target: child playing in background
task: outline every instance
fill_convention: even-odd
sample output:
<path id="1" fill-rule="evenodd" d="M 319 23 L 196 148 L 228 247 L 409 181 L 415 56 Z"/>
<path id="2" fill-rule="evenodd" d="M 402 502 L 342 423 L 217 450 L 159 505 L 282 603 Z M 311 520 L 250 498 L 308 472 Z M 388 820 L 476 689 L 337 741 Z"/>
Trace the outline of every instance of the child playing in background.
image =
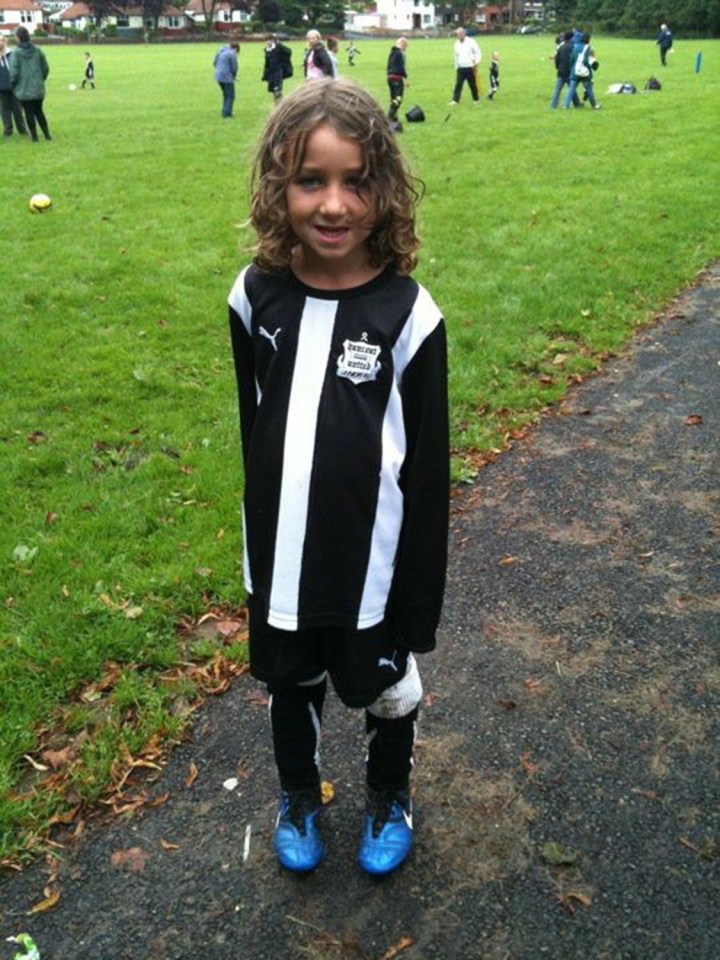
<path id="1" fill-rule="evenodd" d="M 488 95 L 488 99 L 492 100 L 499 88 L 500 83 L 499 80 L 499 53 L 495 50 L 492 54 L 489 72 L 489 77 L 490 91 Z"/>
<path id="2" fill-rule="evenodd" d="M 328 37 L 327 42 L 327 50 L 333 66 L 333 72 L 332 76 L 336 78 L 340 76 L 338 55 L 339 47 L 338 40 L 334 37 Z"/>
<path id="3" fill-rule="evenodd" d="M 364 708 L 367 736 L 365 818 L 358 851 L 359 865 L 370 874 L 387 874 L 404 862 L 413 845 L 410 771 L 422 687 L 414 654 L 434 649 L 444 587 L 447 547 L 449 468 L 446 349 L 443 317 L 427 291 L 408 275 L 416 263 L 415 203 L 419 197 L 383 111 L 369 93 L 347 79 L 304 84 L 279 103 L 262 134 L 254 167 L 251 222 L 257 234 L 255 261 L 241 272 L 228 299 L 239 399 L 244 470 L 244 568 L 250 619 L 250 670 L 268 686 L 272 735 L 281 793 L 273 844 L 280 863 L 293 872 L 317 868 L 326 853 L 318 824 L 321 802 L 318 750 L 328 674 L 340 699 L 351 708 Z"/>
<path id="4" fill-rule="evenodd" d="M 91 88 L 95 90 L 94 75 L 95 77 L 94 65 L 90 52 L 85 52 L 85 64 L 84 77 L 81 84 L 83 90 L 88 82 Z"/>

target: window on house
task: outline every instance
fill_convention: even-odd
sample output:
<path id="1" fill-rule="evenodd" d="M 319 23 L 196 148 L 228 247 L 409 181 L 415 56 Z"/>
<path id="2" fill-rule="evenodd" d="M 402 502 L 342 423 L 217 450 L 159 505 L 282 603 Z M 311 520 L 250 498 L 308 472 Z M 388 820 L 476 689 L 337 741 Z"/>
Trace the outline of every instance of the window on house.
<path id="1" fill-rule="evenodd" d="M 33 23 L 32 13 L 31 11 L 20 11 L 20 17 L 21 23 Z"/>
<path id="2" fill-rule="evenodd" d="M 117 26 L 125 28 L 129 27 L 129 16 L 117 15 Z"/>

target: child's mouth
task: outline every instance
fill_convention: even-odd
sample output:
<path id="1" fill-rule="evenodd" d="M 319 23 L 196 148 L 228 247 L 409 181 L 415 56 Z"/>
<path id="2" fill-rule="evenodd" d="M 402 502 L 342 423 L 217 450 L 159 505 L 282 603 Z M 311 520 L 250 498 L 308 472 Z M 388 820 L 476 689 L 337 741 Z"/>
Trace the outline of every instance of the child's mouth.
<path id="1" fill-rule="evenodd" d="M 323 225 L 318 225 L 315 229 L 324 240 L 335 242 L 343 238 L 347 233 L 347 227 L 335 227 Z"/>

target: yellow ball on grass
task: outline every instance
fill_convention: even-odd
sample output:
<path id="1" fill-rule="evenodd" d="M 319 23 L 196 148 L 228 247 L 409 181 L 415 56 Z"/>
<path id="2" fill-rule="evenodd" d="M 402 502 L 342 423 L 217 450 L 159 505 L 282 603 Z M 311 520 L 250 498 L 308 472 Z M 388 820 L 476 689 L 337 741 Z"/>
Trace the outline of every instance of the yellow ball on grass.
<path id="1" fill-rule="evenodd" d="M 39 193 L 34 195 L 30 198 L 29 205 L 31 212 L 36 213 L 43 213 L 50 209 L 52 205 L 52 200 L 45 194 Z"/>

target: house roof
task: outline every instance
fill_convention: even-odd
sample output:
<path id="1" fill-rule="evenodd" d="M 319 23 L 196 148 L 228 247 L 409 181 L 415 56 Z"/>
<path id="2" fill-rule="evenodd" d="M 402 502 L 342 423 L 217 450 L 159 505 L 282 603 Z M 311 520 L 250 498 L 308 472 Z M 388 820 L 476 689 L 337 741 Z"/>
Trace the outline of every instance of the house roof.
<path id="1" fill-rule="evenodd" d="M 73 4 L 61 14 L 61 19 L 78 19 L 82 17 L 89 17 L 90 15 L 89 7 L 84 3 L 78 2 Z"/>
<path id="2" fill-rule="evenodd" d="M 183 6 L 184 10 L 194 13 L 204 14 L 203 4 L 202 0 L 188 0 Z M 232 5 L 226 0 L 221 0 L 216 4 L 215 11 L 229 9 Z M 206 8 L 208 5 L 206 2 Z"/>
<path id="3" fill-rule="evenodd" d="M 23 10 L 38 11 L 42 10 L 41 6 L 34 0 L 0 0 L 0 10 L 13 11 L 19 11 Z"/>
<path id="4" fill-rule="evenodd" d="M 61 15 L 61 19 L 69 20 L 78 19 L 84 17 L 89 18 L 94 16 L 91 12 L 87 4 L 82 2 L 76 2 Z M 145 16 L 142 7 L 130 7 L 109 11 L 110 16 L 120 15 L 127 16 Z M 168 6 L 163 9 L 161 15 L 164 16 L 178 16 L 182 14 L 182 11 L 175 7 Z M 8 1 L 6 0 L 0 0 L 0 4 Z"/>

